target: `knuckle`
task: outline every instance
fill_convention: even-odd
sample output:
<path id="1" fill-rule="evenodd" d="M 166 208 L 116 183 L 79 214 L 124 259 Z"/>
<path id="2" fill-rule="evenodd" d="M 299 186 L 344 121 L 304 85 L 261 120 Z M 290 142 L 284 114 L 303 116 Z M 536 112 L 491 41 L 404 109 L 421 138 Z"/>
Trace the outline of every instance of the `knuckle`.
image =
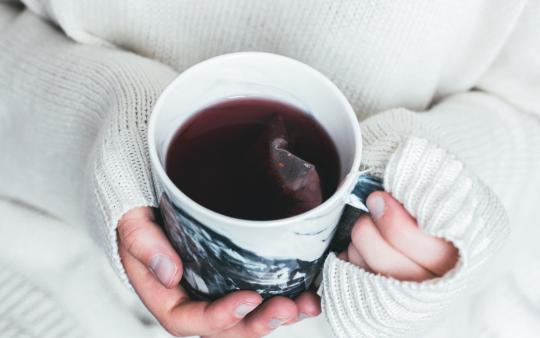
<path id="1" fill-rule="evenodd" d="M 160 313 L 156 313 L 155 316 L 158 320 L 163 328 L 171 335 L 175 337 L 182 337 L 186 334 L 180 330 L 181 325 L 176 324 L 179 323 L 184 323 L 184 320 L 178 320 L 174 317 L 173 313 L 170 309 Z"/>
<path id="2" fill-rule="evenodd" d="M 270 333 L 271 332 L 267 327 L 266 325 L 261 322 L 260 322 L 253 324 L 249 331 L 251 332 L 245 334 L 249 337 L 252 338 L 257 338 L 262 337 Z"/>
<path id="3" fill-rule="evenodd" d="M 213 332 L 217 332 L 221 331 L 224 327 L 225 326 L 220 323 L 218 323 L 214 321 L 212 321 L 208 323 L 207 327 L 209 331 Z"/>
<path id="4" fill-rule="evenodd" d="M 220 331 L 225 329 L 229 327 L 234 324 L 237 320 L 231 315 L 227 313 L 223 312 L 219 312 L 214 315 L 212 321 L 210 321 L 210 325 L 209 325 L 212 331 Z"/>
<path id="5" fill-rule="evenodd" d="M 221 308 L 217 308 L 213 306 L 207 305 L 204 315 L 206 319 L 206 327 L 209 332 L 220 332 L 234 325 L 240 319 L 236 319 L 231 312 Z"/>
<path id="6" fill-rule="evenodd" d="M 170 324 L 172 323 L 161 323 L 161 324 L 166 331 L 171 335 L 175 337 L 183 337 L 183 335 L 178 329 L 178 328 L 173 325 Z"/>
<path id="7" fill-rule="evenodd" d="M 123 246 L 127 249 L 130 253 L 137 242 L 142 229 L 142 227 L 137 224 L 133 222 L 125 222 L 120 228 L 119 226 L 120 241 Z"/>
<path id="8" fill-rule="evenodd" d="M 371 222 L 372 222 L 370 218 L 366 215 L 359 218 L 352 230 L 351 235 L 352 239 L 356 241 L 361 241 L 370 230 Z"/>
<path id="9" fill-rule="evenodd" d="M 296 304 L 292 301 L 288 299 L 286 299 L 287 302 L 281 307 L 285 310 L 284 311 L 290 314 L 295 314 L 298 312 L 298 308 Z"/>
<path id="10" fill-rule="evenodd" d="M 393 211 L 389 211 L 387 215 L 385 214 L 383 218 L 383 222 L 381 222 L 380 227 L 384 237 L 391 239 L 396 238 L 402 235 L 407 228 L 403 226 L 404 218 L 399 216 L 401 215 Z"/>

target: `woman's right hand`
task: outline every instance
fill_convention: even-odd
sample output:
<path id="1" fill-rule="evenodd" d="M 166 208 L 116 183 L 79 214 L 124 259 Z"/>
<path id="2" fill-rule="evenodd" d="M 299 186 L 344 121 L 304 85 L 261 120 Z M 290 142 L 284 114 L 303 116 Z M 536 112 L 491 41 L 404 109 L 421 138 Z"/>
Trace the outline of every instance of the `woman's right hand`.
<path id="1" fill-rule="evenodd" d="M 150 207 L 132 209 L 123 216 L 118 225 L 120 255 L 129 279 L 142 301 L 167 331 L 176 336 L 237 337 L 261 337 L 282 325 L 293 323 L 303 318 L 317 316 L 320 312 L 320 301 L 318 296 L 311 292 L 305 292 L 294 300 L 284 297 L 275 297 L 263 303 L 260 295 L 253 291 L 237 291 L 212 302 L 190 300 L 184 289 L 179 284 L 183 274 L 182 262 L 160 228 L 155 222 L 153 211 Z"/>

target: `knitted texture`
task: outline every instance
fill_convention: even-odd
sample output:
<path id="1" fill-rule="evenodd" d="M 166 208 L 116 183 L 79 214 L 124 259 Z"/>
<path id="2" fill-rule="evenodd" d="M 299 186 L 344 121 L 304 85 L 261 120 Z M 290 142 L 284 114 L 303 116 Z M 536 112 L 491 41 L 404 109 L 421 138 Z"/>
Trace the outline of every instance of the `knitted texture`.
<path id="1" fill-rule="evenodd" d="M 412 137 L 398 143 L 398 147 L 391 154 L 384 173 L 385 190 L 404 203 L 405 208 L 416 218 L 422 230 L 431 235 L 447 239 L 459 249 L 460 259 L 456 267 L 441 278 L 418 283 L 412 282 L 401 282 L 383 276 L 375 275 L 339 259 L 333 253 L 328 257 L 323 271 L 322 299 L 324 311 L 336 335 L 340 337 L 363 337 L 414 336 L 426 328 L 431 321 L 435 318 L 475 280 L 474 276 L 508 235 L 507 219 L 504 210 L 492 193 L 465 170 L 463 164 L 445 151 L 424 139 Z"/>
<path id="2" fill-rule="evenodd" d="M 123 51 L 76 45 L 49 25 L 26 11 L 14 19 L 9 27 L 0 34 L 0 89 L 4 110 L 0 109 L 0 133 L 2 153 L 9 153 L 0 160 L 0 174 L 11 179 L 0 179 L 0 193 L 26 202 L 76 224 L 88 224 L 94 237 L 102 245 L 116 270 L 127 285 L 128 281 L 118 255 L 116 225 L 121 216 L 129 209 L 140 206 L 156 206 L 150 171 L 146 138 L 147 119 L 155 101 L 163 89 L 174 78 L 175 73 L 163 65 Z"/>
<path id="3" fill-rule="evenodd" d="M 435 1 L 284 1 L 261 2 L 244 0 L 221 2 L 210 1 L 142 0 L 130 3 L 122 0 L 26 0 L 29 11 L 3 3 L 0 7 L 0 150 L 0 194 L 29 203 L 73 223 L 85 223 L 106 252 L 119 275 L 128 283 L 117 253 L 116 224 L 121 215 L 134 206 L 156 206 L 146 149 L 146 122 L 154 102 L 176 73 L 208 57 L 239 50 L 259 50 L 287 55 L 311 65 L 332 79 L 348 98 L 358 115 L 363 130 L 363 165 L 386 180 L 386 189 L 405 205 L 426 232 L 449 239 L 460 249 L 460 264 L 445 277 L 423 283 L 401 282 L 367 273 L 330 255 L 325 266 L 322 294 L 325 315 L 337 336 L 414 336 L 444 313 L 445 306 L 462 294 L 507 234 L 501 203 L 513 222 L 535 199 L 521 200 L 520 195 L 538 196 L 539 185 L 528 184 L 540 170 L 540 96 L 540 74 L 537 66 L 540 45 L 535 35 L 540 11 L 538 1 L 511 0 Z M 531 216 L 519 225 L 524 229 L 536 226 Z"/>

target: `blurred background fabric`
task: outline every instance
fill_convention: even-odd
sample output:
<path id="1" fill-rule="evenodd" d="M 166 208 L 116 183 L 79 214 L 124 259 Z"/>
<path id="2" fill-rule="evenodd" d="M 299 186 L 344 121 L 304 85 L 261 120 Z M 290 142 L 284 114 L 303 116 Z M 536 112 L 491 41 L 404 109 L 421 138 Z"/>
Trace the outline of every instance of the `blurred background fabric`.
<path id="1" fill-rule="evenodd" d="M 127 290 L 113 272 L 104 255 L 84 232 L 59 220 L 23 205 L 0 199 L 0 302 L 0 338 L 21 337 L 90 337 L 103 338 L 112 337 L 153 338 L 170 337 L 152 319 L 144 310 L 136 295 Z"/>

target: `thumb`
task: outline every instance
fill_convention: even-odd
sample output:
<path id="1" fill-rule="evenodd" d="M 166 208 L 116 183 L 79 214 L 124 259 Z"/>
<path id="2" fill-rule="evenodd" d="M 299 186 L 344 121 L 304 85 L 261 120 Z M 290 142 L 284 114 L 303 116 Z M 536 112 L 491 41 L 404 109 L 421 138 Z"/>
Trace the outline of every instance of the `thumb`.
<path id="1" fill-rule="evenodd" d="M 180 259 L 160 227 L 156 224 L 152 209 L 148 207 L 143 207 L 130 210 L 121 218 L 118 224 L 118 232 L 121 247 L 150 270 L 161 284 L 168 288 L 178 285 L 182 276 L 182 264 Z"/>
<path id="2" fill-rule="evenodd" d="M 442 276 L 456 265 L 459 257 L 459 253 L 455 246 L 451 243 L 442 238 L 432 236 L 422 231 L 413 217 L 402 205 L 389 194 L 385 192 L 375 192 L 368 196 L 367 205 L 373 217 L 375 225 L 383 237 L 391 246 L 416 263 L 437 276 Z"/>

